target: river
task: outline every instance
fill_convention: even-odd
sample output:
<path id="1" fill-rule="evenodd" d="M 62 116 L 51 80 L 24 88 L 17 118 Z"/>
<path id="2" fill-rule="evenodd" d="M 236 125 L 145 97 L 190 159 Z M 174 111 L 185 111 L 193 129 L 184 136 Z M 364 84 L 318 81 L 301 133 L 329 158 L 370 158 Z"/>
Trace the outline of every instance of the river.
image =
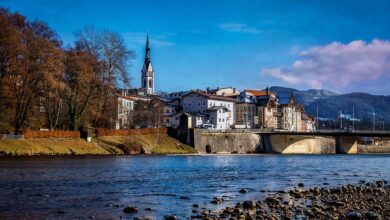
<path id="1" fill-rule="evenodd" d="M 379 179 L 390 180 L 390 155 L 206 155 L 175 156 L 122 156 L 58 157 L 0 158 L 0 219 L 26 218 L 31 219 L 82 219 L 94 217 L 98 219 L 131 219 L 148 216 L 154 219 L 162 219 L 164 215 L 176 214 L 179 219 L 185 219 L 192 215 L 192 205 L 195 204 L 215 210 L 248 199 L 261 199 L 273 191 L 290 189 L 302 182 L 307 187 L 328 185 L 332 186 L 357 183 L 361 180 L 372 181 Z M 138 207 L 138 214 L 124 214 L 122 210 L 127 205 Z M 214 197 L 225 197 L 225 203 L 218 205 L 209 203 Z M 250 191 L 245 194 L 238 193 L 241 188 L 246 188 Z M 153 211 L 145 211 L 149 207 Z"/>

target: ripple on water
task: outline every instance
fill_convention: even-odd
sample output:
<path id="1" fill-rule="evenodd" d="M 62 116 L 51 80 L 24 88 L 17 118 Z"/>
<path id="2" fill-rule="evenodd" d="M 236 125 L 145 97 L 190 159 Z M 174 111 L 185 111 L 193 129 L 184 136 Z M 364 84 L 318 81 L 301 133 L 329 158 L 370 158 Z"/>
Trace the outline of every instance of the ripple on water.
<path id="1" fill-rule="evenodd" d="M 334 186 L 363 181 L 371 181 L 379 179 L 390 179 L 390 164 L 388 155 L 327 155 L 321 156 L 299 155 L 286 156 L 276 155 L 250 155 L 246 156 L 238 155 L 218 155 L 214 156 L 202 156 L 104 157 L 73 158 L 56 157 L 52 158 L 0 158 L 0 211 L 2 216 L 42 218 L 85 218 L 91 216 L 99 218 L 130 218 L 147 215 L 160 220 L 162 216 L 176 213 L 179 216 L 191 216 L 194 203 L 215 210 L 245 199 L 262 199 L 270 192 L 290 189 L 303 182 L 306 187 L 323 186 Z M 136 206 L 140 211 L 135 215 L 125 215 L 122 208 L 129 205 Z M 209 203 L 215 197 L 223 197 L 225 202 L 216 205 Z M 240 188 L 247 188 L 250 192 L 243 194 L 239 193 Z M 151 207 L 153 211 L 144 211 Z M 57 213 L 60 209 L 64 213 Z"/>

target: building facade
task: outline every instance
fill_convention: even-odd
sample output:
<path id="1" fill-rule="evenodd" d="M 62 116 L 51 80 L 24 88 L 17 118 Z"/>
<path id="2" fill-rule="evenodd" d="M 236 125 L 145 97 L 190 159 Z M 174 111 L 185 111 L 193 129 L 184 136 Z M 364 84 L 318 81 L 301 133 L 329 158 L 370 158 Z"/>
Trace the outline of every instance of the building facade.
<path id="1" fill-rule="evenodd" d="M 236 100 L 228 97 L 220 96 L 194 91 L 193 91 L 181 97 L 180 103 L 181 107 L 184 112 L 195 113 L 205 115 L 205 119 L 204 124 L 212 124 L 217 129 L 227 129 L 231 127 L 235 122 L 235 106 Z"/>
<path id="2" fill-rule="evenodd" d="M 132 113 L 134 109 L 135 101 L 135 100 L 129 97 L 118 95 L 116 101 L 117 99 L 117 105 L 115 123 L 115 129 L 129 129 L 132 123 Z"/>
<path id="3" fill-rule="evenodd" d="M 286 130 L 289 131 L 302 131 L 302 117 L 303 109 L 298 103 L 296 99 L 296 98 L 292 92 L 287 93 L 279 94 L 277 95 L 281 98 L 279 98 L 280 109 L 281 113 L 280 124 L 280 129 Z"/>

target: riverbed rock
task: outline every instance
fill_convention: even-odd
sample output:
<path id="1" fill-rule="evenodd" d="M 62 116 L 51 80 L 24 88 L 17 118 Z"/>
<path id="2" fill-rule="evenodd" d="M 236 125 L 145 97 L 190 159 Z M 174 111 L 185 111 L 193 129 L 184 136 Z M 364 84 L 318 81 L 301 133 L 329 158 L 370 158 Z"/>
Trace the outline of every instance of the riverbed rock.
<path id="1" fill-rule="evenodd" d="M 355 211 L 351 211 L 344 214 L 346 218 L 346 219 L 351 220 L 358 220 L 362 219 L 362 215 L 358 212 Z"/>
<path id="2" fill-rule="evenodd" d="M 166 215 L 165 217 L 164 215 L 164 220 L 177 220 L 176 216 L 174 215 Z"/>
<path id="3" fill-rule="evenodd" d="M 123 209 L 124 214 L 125 213 L 133 214 L 138 212 L 138 209 L 134 207 L 130 206 L 126 207 Z"/>
<path id="4" fill-rule="evenodd" d="M 244 188 L 240 189 L 239 193 L 248 193 L 248 189 Z"/>
<path id="5" fill-rule="evenodd" d="M 377 220 L 381 219 L 381 215 L 377 213 L 373 212 L 369 212 L 365 214 L 365 217 L 369 220 Z"/>
<path id="6" fill-rule="evenodd" d="M 244 201 L 243 204 L 243 208 L 246 209 L 254 209 L 256 206 L 256 202 L 254 201 Z"/>
<path id="7" fill-rule="evenodd" d="M 223 202 L 225 200 L 223 198 L 219 197 L 214 197 L 212 201 L 209 203 L 215 204 L 219 204 Z"/>

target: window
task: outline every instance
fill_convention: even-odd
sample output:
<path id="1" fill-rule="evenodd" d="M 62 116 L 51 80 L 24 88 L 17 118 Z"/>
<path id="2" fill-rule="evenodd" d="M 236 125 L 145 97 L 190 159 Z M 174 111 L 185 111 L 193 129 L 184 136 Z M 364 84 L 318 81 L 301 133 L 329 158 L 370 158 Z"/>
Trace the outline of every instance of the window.
<path id="1" fill-rule="evenodd" d="M 169 123 L 169 119 L 165 119 L 167 120 L 165 121 Z"/>
<path id="2" fill-rule="evenodd" d="M 175 120 L 178 120 L 180 118 L 176 117 L 175 116 Z"/>
<path id="3" fill-rule="evenodd" d="M 168 109 L 167 108 L 166 113 L 169 113 L 171 111 Z"/>
<path id="4" fill-rule="evenodd" d="M 203 102 L 203 106 L 206 106 L 206 102 L 204 100 Z"/>
<path id="5" fill-rule="evenodd" d="M 225 122 L 225 119 L 222 119 L 222 122 Z"/>
<path id="6" fill-rule="evenodd" d="M 199 100 L 197 104 L 199 107 L 201 104 Z"/>
<path id="7" fill-rule="evenodd" d="M 219 122 L 221 122 L 221 118 L 219 118 Z"/>

